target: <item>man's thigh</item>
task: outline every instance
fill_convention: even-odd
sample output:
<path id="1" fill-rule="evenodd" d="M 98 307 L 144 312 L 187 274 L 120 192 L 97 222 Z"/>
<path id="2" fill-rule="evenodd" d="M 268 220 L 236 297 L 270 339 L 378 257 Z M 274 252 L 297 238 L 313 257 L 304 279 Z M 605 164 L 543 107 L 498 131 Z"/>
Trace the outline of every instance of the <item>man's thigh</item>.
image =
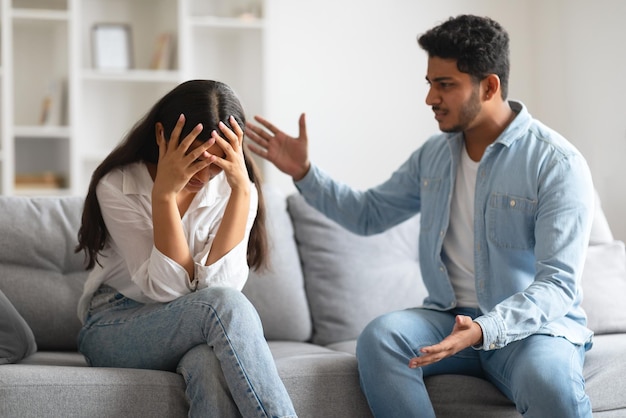
<path id="1" fill-rule="evenodd" d="M 395 312 L 385 315 L 379 319 L 378 329 L 381 338 L 390 338 L 397 341 L 402 339 L 411 346 L 412 355 L 418 355 L 421 348 L 439 343 L 451 333 L 455 323 L 456 314 L 472 314 L 458 311 L 446 312 L 420 308 L 414 308 Z M 424 378 L 431 375 L 446 374 L 462 374 L 483 377 L 478 351 L 468 347 L 453 356 L 422 368 Z"/>
<path id="2" fill-rule="evenodd" d="M 481 352 L 480 356 L 485 377 L 495 385 L 508 397 L 514 402 L 540 388 L 545 391 L 547 386 L 556 392 L 572 390 L 572 386 L 584 386 L 582 371 L 584 362 L 585 348 L 573 344 L 564 338 L 545 335 L 532 335 L 524 339 L 513 342 L 502 348 L 497 350 Z"/>

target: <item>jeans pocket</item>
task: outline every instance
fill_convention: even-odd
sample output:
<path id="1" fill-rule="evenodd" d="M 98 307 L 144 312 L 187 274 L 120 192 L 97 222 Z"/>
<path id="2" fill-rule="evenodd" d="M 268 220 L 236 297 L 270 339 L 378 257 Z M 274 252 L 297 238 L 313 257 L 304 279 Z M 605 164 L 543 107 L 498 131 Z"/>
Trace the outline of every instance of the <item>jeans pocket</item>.
<path id="1" fill-rule="evenodd" d="M 122 302 L 125 297 L 114 289 L 108 286 L 102 286 L 95 292 L 91 299 L 88 311 L 87 318 L 91 317 L 99 312 L 109 309 L 117 305 Z"/>

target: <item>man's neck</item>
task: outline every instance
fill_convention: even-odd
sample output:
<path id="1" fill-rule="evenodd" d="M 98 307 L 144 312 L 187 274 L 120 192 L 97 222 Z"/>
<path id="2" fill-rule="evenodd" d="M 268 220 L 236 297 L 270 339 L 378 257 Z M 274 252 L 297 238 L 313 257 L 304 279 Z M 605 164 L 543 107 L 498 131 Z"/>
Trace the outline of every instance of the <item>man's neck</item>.
<path id="1" fill-rule="evenodd" d="M 480 161 L 487 147 L 494 142 L 513 120 L 516 115 L 514 111 L 509 106 L 508 102 L 504 101 L 492 109 L 485 109 L 485 111 L 476 125 L 464 131 L 464 136 L 465 144 L 468 154 L 473 161 Z"/>

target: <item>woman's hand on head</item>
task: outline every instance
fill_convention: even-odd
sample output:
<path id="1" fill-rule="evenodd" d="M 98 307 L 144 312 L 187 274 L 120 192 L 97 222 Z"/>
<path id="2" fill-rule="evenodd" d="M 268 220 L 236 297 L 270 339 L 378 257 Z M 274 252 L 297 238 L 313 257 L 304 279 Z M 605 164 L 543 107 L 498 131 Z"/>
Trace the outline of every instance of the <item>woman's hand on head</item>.
<path id="1" fill-rule="evenodd" d="M 202 131 L 203 125 L 197 124 L 185 138 L 179 139 L 185 123 L 185 117 L 181 114 L 173 130 L 169 142 L 165 138 L 163 127 L 159 122 L 156 127 L 156 139 L 159 149 L 159 156 L 156 175 L 153 188 L 153 196 L 174 197 L 179 193 L 196 173 L 211 165 L 211 155 L 206 151 L 215 143 L 214 138 L 189 151 L 191 145 Z"/>
<path id="2" fill-rule="evenodd" d="M 216 131 L 212 131 L 212 139 L 224 151 L 224 157 L 221 158 L 212 154 L 209 158 L 212 164 L 216 165 L 222 169 L 230 186 L 233 190 L 248 191 L 250 186 L 250 182 L 245 162 L 243 151 L 243 140 L 244 134 L 242 129 L 234 117 L 230 115 L 229 120 L 232 129 L 227 126 L 224 122 L 220 121 L 219 126 L 221 134 Z"/>
<path id="3" fill-rule="evenodd" d="M 289 136 L 265 119 L 259 116 L 255 116 L 255 119 L 262 127 L 251 124 L 247 125 L 248 131 L 247 135 L 255 144 L 248 144 L 248 147 L 251 151 L 274 164 L 280 170 L 289 175 L 296 181 L 300 180 L 306 175 L 310 168 L 310 163 L 308 157 L 308 140 L 306 130 L 305 114 L 302 113 L 299 119 L 299 134 L 297 138 Z"/>

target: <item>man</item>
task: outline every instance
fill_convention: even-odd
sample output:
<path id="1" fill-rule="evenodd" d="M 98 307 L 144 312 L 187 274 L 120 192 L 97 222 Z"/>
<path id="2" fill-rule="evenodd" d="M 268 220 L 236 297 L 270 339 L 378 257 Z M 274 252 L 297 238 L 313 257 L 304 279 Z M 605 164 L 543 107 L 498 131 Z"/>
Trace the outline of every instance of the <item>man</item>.
<path id="1" fill-rule="evenodd" d="M 442 133 L 433 136 L 408 159 L 385 183 L 366 191 L 356 191 L 334 181 L 308 160 L 305 118 L 300 116 L 298 138 L 290 137 L 261 117 L 255 118 L 263 127 L 249 124 L 250 149 L 293 177 L 297 188 L 310 204 L 354 233 L 376 234 L 421 212 L 420 263 L 428 295 L 422 307 L 389 313 L 370 322 L 356 342 L 361 385 L 375 417 L 435 417 L 423 380 L 426 376 L 449 373 L 473 375 L 489 380 L 516 404 L 518 411 L 526 417 L 591 417 L 591 404 L 585 392 L 582 373 L 585 351 L 591 347 L 592 332 L 586 328 L 586 317 L 581 307 L 580 279 L 591 226 L 594 191 L 588 166 L 578 151 L 560 135 L 533 118 L 521 103 L 506 100 L 509 70 L 509 38 L 507 32 L 493 19 L 465 15 L 450 19 L 422 35 L 417 42 L 428 54 L 427 82 L 431 85 L 425 103 L 432 108 Z"/>

